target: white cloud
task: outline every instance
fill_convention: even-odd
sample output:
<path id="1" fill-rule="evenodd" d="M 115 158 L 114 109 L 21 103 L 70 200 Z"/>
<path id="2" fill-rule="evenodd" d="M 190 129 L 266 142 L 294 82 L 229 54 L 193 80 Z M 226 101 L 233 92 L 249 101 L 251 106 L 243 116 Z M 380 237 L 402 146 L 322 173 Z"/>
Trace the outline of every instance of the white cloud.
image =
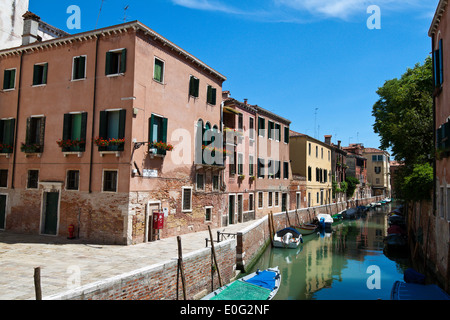
<path id="1" fill-rule="evenodd" d="M 430 11 L 435 9 L 439 0 L 426 1 L 420 0 L 248 0 L 244 1 L 230 0 L 171 0 L 174 4 L 192 9 L 208 11 L 214 11 L 223 12 L 229 14 L 242 15 L 248 18 L 264 19 L 266 21 L 303 22 L 310 20 L 311 22 L 311 18 L 334 18 L 347 20 L 358 15 L 367 16 L 367 8 L 371 5 L 376 5 L 380 7 L 382 12 L 397 11 L 395 12 L 408 11 L 412 9 L 422 11 Z"/>

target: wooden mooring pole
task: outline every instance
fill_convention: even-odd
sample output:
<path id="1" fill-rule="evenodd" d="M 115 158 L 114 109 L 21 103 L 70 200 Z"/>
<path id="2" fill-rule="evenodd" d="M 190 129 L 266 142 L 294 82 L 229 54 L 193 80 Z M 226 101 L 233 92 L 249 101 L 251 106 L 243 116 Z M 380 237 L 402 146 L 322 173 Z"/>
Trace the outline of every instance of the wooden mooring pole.
<path id="1" fill-rule="evenodd" d="M 36 300 L 42 300 L 41 282 L 40 277 L 40 267 L 36 267 L 34 270 L 34 278 L 35 290 Z"/>
<path id="2" fill-rule="evenodd" d="M 179 236 L 177 237 L 178 245 L 178 260 L 177 279 L 177 299 L 178 301 L 179 281 L 179 277 L 181 273 L 182 288 L 183 290 L 183 297 L 185 301 L 186 299 L 186 285 L 184 271 L 182 254 L 181 237 Z"/>
<path id="3" fill-rule="evenodd" d="M 209 225 L 208 228 L 210 236 L 211 244 L 211 248 L 214 260 L 215 267 L 217 271 L 218 274 L 219 284 L 221 288 L 223 285 L 221 277 L 221 272 L 220 274 L 219 266 L 217 260 L 214 244 L 214 240 L 213 239 L 211 229 Z"/>

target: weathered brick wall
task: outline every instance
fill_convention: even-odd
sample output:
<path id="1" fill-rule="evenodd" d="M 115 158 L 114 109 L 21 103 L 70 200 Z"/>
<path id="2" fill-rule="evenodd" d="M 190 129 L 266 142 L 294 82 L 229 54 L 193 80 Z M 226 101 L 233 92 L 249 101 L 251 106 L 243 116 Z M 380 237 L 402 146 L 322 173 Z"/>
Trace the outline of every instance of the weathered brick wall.
<path id="1" fill-rule="evenodd" d="M 178 263 L 175 259 L 155 265 L 91 284 L 66 293 L 45 297 L 48 300 L 177 300 L 177 275 Z M 183 263 L 186 282 L 186 292 L 188 300 L 193 300 L 201 297 L 212 291 L 211 286 L 211 248 L 206 248 L 183 256 Z M 236 240 L 232 239 L 219 243 L 215 244 L 215 248 L 222 280 L 224 284 L 229 283 L 234 276 L 235 272 L 236 250 Z M 180 275 L 178 296 L 182 301 L 183 295 L 181 277 Z M 217 272 L 214 272 L 214 290 L 219 287 Z"/>

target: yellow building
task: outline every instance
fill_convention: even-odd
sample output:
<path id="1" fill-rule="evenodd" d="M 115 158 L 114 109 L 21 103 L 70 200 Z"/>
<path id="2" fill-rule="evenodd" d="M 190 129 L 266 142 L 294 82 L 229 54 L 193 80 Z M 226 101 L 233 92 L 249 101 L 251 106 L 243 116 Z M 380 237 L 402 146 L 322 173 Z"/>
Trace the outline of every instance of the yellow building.
<path id="1" fill-rule="evenodd" d="M 290 155 L 292 171 L 293 175 L 300 175 L 306 177 L 306 202 L 309 207 L 331 204 L 332 185 L 331 146 L 307 135 L 290 131 Z"/>
<path id="2" fill-rule="evenodd" d="M 391 195 L 390 172 L 390 155 L 388 152 L 374 148 L 364 148 L 363 151 L 363 155 L 367 160 L 367 178 L 372 187 L 373 195 L 378 196 L 383 195 L 381 196 L 390 197 Z"/>

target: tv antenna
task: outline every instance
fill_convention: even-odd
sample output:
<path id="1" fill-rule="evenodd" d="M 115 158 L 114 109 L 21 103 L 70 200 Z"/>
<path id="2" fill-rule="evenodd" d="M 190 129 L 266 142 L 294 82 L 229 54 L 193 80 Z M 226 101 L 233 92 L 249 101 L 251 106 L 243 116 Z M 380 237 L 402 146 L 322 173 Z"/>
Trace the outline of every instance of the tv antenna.
<path id="1" fill-rule="evenodd" d="M 123 22 L 126 23 L 127 17 L 127 10 L 129 9 L 129 5 L 127 5 L 124 9 L 124 17 Z"/>
<path id="2" fill-rule="evenodd" d="M 317 124 L 317 112 L 319 108 L 315 108 L 315 117 L 314 132 L 315 138 L 317 139 L 316 131 L 317 129 L 316 122 Z"/>
<path id="3" fill-rule="evenodd" d="M 105 0 L 101 0 L 101 4 L 99 12 L 96 23 L 95 28 L 96 30 L 97 28 L 97 27 L 100 16 L 102 10 L 103 4 Z"/>

